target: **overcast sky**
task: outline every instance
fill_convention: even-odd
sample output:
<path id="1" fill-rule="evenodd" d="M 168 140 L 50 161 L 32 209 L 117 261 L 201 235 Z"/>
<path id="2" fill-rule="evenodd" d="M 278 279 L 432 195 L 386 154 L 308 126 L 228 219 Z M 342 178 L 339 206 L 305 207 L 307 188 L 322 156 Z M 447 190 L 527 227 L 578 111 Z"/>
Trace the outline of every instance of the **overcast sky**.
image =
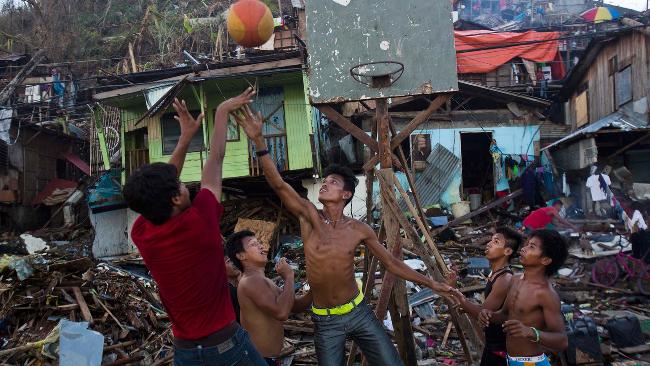
<path id="1" fill-rule="evenodd" d="M 603 1 L 607 4 L 610 4 L 627 8 L 639 11 L 643 11 L 647 10 L 647 0 L 607 0 Z"/>

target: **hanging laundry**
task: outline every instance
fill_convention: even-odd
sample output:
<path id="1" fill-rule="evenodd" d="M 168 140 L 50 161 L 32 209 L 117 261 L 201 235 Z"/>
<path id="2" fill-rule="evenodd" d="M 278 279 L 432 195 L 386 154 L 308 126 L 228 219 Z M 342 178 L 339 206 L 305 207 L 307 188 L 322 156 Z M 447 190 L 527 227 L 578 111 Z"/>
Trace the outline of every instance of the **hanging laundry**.
<path id="1" fill-rule="evenodd" d="M 544 171 L 543 176 L 544 185 L 547 192 L 551 197 L 556 197 L 557 195 L 555 191 L 554 178 L 552 172 L 548 171 Z"/>
<path id="2" fill-rule="evenodd" d="M 6 144 L 10 144 L 9 128 L 10 130 L 13 114 L 13 109 L 5 108 L 0 108 L 0 140 L 4 141 Z"/>
<path id="3" fill-rule="evenodd" d="M 562 192 L 565 197 L 569 197 L 571 193 L 570 188 L 567 182 L 566 173 L 562 173 Z"/>
<path id="4" fill-rule="evenodd" d="M 530 168 L 525 171 L 522 177 L 523 201 L 528 205 L 533 206 L 535 203 L 536 188 L 537 182 L 536 175 L 534 169 Z"/>

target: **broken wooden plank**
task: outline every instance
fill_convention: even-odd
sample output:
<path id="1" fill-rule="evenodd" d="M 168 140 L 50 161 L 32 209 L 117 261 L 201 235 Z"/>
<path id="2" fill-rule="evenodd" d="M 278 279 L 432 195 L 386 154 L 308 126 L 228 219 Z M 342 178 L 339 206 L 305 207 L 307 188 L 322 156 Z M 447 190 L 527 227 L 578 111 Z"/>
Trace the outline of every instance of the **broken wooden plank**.
<path id="1" fill-rule="evenodd" d="M 83 319 L 87 322 L 92 325 L 93 323 L 93 319 L 92 315 L 84 298 L 79 287 L 73 287 L 72 290 L 76 301 L 81 311 Z"/>
<path id="2" fill-rule="evenodd" d="M 424 122 L 439 108 L 446 103 L 447 99 L 451 98 L 451 94 L 441 94 L 429 104 L 428 108 L 418 113 L 415 118 L 396 135 L 390 140 L 390 147 L 391 151 L 397 148 L 415 129 Z M 379 157 L 375 156 L 365 163 L 363 167 L 365 171 L 372 169 L 379 161 Z"/>
<path id="3" fill-rule="evenodd" d="M 638 144 L 650 138 L 650 133 L 646 133 L 646 134 L 640 137 L 628 144 L 618 150 L 607 157 L 606 158 L 605 160 L 609 160 L 617 156 Z"/>
<path id="4" fill-rule="evenodd" d="M 436 235 L 448 228 L 465 222 L 470 219 L 502 204 L 521 195 L 523 192 L 522 188 L 516 191 L 511 193 L 506 196 L 494 200 L 489 203 L 482 206 L 476 210 L 469 213 L 459 218 L 457 218 L 442 227 L 438 228 L 434 231 L 434 235 Z"/>
<path id="5" fill-rule="evenodd" d="M 413 206 L 409 197 L 404 190 L 399 182 L 396 182 L 395 186 L 399 192 L 406 204 L 412 216 L 415 218 L 416 222 L 424 236 L 426 241 L 435 257 L 440 270 L 444 277 L 449 271 L 448 268 L 439 252 L 437 247 L 435 243 L 430 235 L 428 228 L 422 221 L 422 220 Z"/>

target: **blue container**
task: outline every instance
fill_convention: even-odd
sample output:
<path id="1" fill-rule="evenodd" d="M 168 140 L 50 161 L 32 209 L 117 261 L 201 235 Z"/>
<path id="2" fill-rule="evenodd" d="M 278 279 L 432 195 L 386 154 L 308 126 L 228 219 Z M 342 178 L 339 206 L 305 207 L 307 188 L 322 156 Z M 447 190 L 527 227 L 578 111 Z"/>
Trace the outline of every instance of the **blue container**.
<path id="1" fill-rule="evenodd" d="M 448 222 L 448 217 L 446 216 L 437 216 L 435 217 L 428 217 L 429 220 L 433 226 L 442 226 L 447 224 Z"/>

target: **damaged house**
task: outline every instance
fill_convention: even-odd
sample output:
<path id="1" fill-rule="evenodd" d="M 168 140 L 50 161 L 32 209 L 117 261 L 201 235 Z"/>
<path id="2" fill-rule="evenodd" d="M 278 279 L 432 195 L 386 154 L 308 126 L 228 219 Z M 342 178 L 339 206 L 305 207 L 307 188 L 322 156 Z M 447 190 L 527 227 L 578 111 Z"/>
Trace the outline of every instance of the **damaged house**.
<path id="1" fill-rule="evenodd" d="M 89 112 L 74 108 L 77 99 L 77 85 L 72 79 L 70 70 L 50 65 L 36 65 L 43 58 L 37 54 L 33 57 L 26 55 L 11 55 L 0 60 L 0 72 L 3 86 L 2 101 L 10 106 L 0 108 L 0 229 L 7 232 L 29 230 L 39 228 L 45 224 L 62 225 L 72 225 L 75 221 L 74 215 L 84 215 L 83 210 L 72 210 L 69 206 L 78 203 L 81 195 L 71 196 L 83 182 L 89 171 L 87 163 L 88 149 L 87 138 L 84 128 Z"/>
<path id="2" fill-rule="evenodd" d="M 569 126 L 572 132 L 567 136 L 543 148 L 550 152 L 560 173 L 565 174 L 569 191 L 577 207 L 583 208 L 586 213 L 592 212 L 594 200 L 584 183 L 592 175 L 591 167 L 596 166 L 598 171 L 609 175 L 614 193 L 625 208 L 626 198 L 637 200 L 650 198 L 650 131 L 648 127 L 649 106 L 648 79 L 650 70 L 648 54 L 650 35 L 647 30 L 638 28 L 625 30 L 606 38 L 597 39 L 591 42 L 585 54 L 569 75 L 563 89 L 559 95 L 563 108 L 555 115 L 555 119 Z"/>
<path id="3" fill-rule="evenodd" d="M 239 93 L 249 86 L 255 87 L 258 91 L 252 107 L 262 113 L 266 121 L 264 133 L 271 155 L 277 163 L 280 171 L 287 176 L 297 178 L 312 177 L 315 164 L 312 146 L 312 109 L 306 97 L 306 78 L 302 70 L 303 58 L 298 51 L 267 56 L 251 57 L 245 61 L 221 62 L 214 68 L 196 73 L 186 74 L 129 87 L 96 94 L 94 99 L 100 102 L 106 110 L 116 110 L 119 117 L 119 126 L 122 139 L 116 164 L 123 167 L 120 180 L 125 181 L 129 174 L 143 164 L 168 161 L 180 135 L 180 131 L 171 103 L 174 98 L 185 100 L 191 113 L 195 116 L 205 111 L 203 126 L 196 135 L 190 147 L 181 177 L 190 188 L 198 188 L 203 164 L 209 153 L 207 149 L 214 126 L 214 113 L 220 102 Z M 255 148 L 234 120 L 229 120 L 226 153 L 223 165 L 224 199 L 259 195 L 263 196 L 269 193 L 254 152 Z M 131 250 L 127 242 L 123 240 L 124 224 L 95 226 L 97 230 L 109 230 L 112 240 L 105 240 L 106 236 L 102 234 L 105 244 L 96 252 L 96 256 L 103 256 Z M 99 214 L 103 216 L 113 216 L 119 223 L 132 222 L 136 216 L 127 209 Z M 114 245 L 120 236 L 124 246 Z"/>

